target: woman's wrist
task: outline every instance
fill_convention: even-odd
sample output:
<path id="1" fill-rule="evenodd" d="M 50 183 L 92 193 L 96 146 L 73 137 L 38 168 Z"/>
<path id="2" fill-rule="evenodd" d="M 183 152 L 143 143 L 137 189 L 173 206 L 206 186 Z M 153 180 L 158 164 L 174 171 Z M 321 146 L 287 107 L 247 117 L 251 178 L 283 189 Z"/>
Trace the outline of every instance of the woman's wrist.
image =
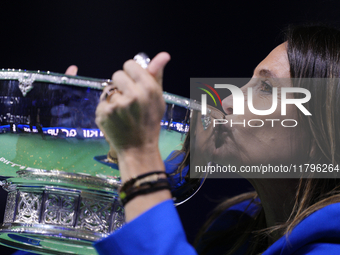
<path id="1" fill-rule="evenodd" d="M 131 148 L 118 153 L 119 167 L 120 169 L 122 182 L 123 184 L 136 177 L 146 173 L 157 171 L 165 171 L 164 164 L 159 151 L 158 146 L 151 146 L 149 147 L 147 146 L 143 148 Z M 163 189 L 147 194 L 139 195 L 130 200 L 125 206 L 125 212 L 126 222 L 129 222 L 154 206 L 164 201 L 172 198 L 171 193 L 168 189 Z"/>
<path id="2" fill-rule="evenodd" d="M 153 193 L 138 196 L 133 199 L 128 203 L 125 206 L 125 218 L 126 222 L 130 222 L 131 221 L 148 210 L 160 203 L 170 199 L 172 198 L 171 193 L 169 190 L 161 190 Z"/>
<path id="3" fill-rule="evenodd" d="M 128 203 L 134 198 L 141 195 L 144 195 L 156 192 L 160 190 L 171 189 L 168 180 L 168 175 L 163 171 L 154 171 L 143 174 L 139 175 L 123 183 L 119 190 L 119 195 L 122 205 L 124 206 Z"/>
<path id="4" fill-rule="evenodd" d="M 164 164 L 157 146 L 157 149 L 153 148 L 133 148 L 127 149 L 117 154 L 118 158 L 121 177 L 123 183 L 135 177 L 148 172 L 157 171 L 165 171 Z"/>

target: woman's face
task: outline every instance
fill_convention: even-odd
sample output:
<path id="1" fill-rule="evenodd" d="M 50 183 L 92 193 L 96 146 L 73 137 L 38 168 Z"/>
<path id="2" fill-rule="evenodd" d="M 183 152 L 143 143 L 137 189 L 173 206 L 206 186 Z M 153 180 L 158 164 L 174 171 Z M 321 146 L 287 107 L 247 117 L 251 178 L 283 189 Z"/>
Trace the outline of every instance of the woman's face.
<path id="1" fill-rule="evenodd" d="M 224 110 L 228 115 L 226 117 L 229 123 L 241 122 L 245 121 L 245 126 L 238 124 L 232 125 L 219 125 L 215 127 L 212 133 L 212 139 L 209 139 L 207 147 L 214 148 L 207 153 L 212 155 L 211 160 L 219 164 L 228 165 L 228 164 L 239 165 L 270 164 L 285 164 L 297 162 L 306 158 L 306 151 L 303 146 L 307 143 L 305 136 L 299 130 L 299 124 L 295 127 L 285 127 L 281 125 L 281 121 L 285 119 L 293 119 L 298 121 L 297 114 L 298 108 L 294 105 L 287 104 L 287 112 L 285 116 L 281 116 L 281 87 L 291 87 L 290 76 L 290 71 L 285 42 L 277 47 L 258 65 L 254 71 L 253 78 L 245 85 L 241 89 L 244 94 L 245 102 L 245 110 L 244 115 L 233 115 L 233 100 L 232 96 L 225 98 L 222 105 Z M 278 87 L 278 97 L 277 108 L 272 114 L 263 116 L 256 115 L 249 111 L 247 104 L 248 87 L 252 88 L 253 105 L 256 110 L 266 110 L 271 108 L 272 104 L 272 87 Z M 250 119 L 262 120 L 265 124 L 261 127 L 252 127 L 247 124 Z M 293 93 L 287 93 L 287 98 L 293 98 Z M 260 124 L 259 120 L 251 123 L 253 125 Z M 285 122 L 284 125 L 293 125 L 293 122 Z M 268 121 L 268 119 L 273 119 L 276 121 Z"/>

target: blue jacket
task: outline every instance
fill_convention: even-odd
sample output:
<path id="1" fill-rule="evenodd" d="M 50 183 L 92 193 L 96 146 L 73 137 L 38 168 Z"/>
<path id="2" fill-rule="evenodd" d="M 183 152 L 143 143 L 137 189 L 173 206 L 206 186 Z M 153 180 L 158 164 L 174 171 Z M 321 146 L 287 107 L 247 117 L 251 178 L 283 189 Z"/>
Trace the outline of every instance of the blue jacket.
<path id="1" fill-rule="evenodd" d="M 176 255 L 193 255 L 197 253 L 193 247 L 188 243 L 177 212 L 171 199 L 157 205 L 120 229 L 109 236 L 95 243 L 94 246 L 100 255 L 113 255 L 117 254 L 128 255 L 163 255 L 167 254 Z M 325 207 L 312 214 L 297 225 L 287 239 L 285 236 L 281 238 L 268 248 L 262 255 L 301 255 L 305 254 L 312 255 L 320 255 L 324 254 L 331 255 L 340 254 L 340 203 L 336 203 Z M 220 216 L 211 226 L 208 230 L 219 230 L 226 229 L 237 223 L 241 217 L 252 217 L 259 209 L 255 203 L 249 205 L 249 201 L 245 201 L 231 207 L 223 213 Z M 182 154 L 172 160 L 172 153 L 165 162 L 166 169 L 169 174 L 176 170 L 178 165 L 183 159 Z M 188 166 L 182 173 L 182 179 L 180 174 L 173 177 L 175 181 L 178 185 L 182 185 L 185 181 L 183 177 L 188 172 Z M 209 253 L 212 254 L 223 254 L 225 249 L 222 250 L 217 247 Z M 247 249 L 247 243 L 237 251 L 235 255 L 243 254 Z M 18 252 L 14 255 L 27 255 L 32 253 Z M 228 241 L 227 239 L 224 248 L 229 246 Z"/>
<path id="2" fill-rule="evenodd" d="M 172 201 L 169 200 L 157 205 L 127 224 L 121 229 L 113 233 L 109 236 L 95 243 L 94 246 L 100 255 L 163 255 L 167 254 L 172 255 L 192 255 L 197 254 L 194 248 L 188 243 L 178 215 Z M 319 210 L 308 217 L 295 227 L 287 239 L 285 236 L 281 238 L 268 248 L 262 255 L 336 255 L 340 254 L 340 203 L 335 203 Z M 250 202 L 245 201 L 228 209 L 210 228 L 224 228 L 236 221 Z M 256 211 L 256 205 L 252 205 L 244 212 L 251 217 Z M 241 247 L 237 254 L 242 254 L 246 249 L 246 247 Z M 16 255 L 32 254 L 18 251 Z M 213 254 L 218 254 L 218 251 L 213 251 Z"/>
<path id="3" fill-rule="evenodd" d="M 171 200 L 169 200 L 157 205 L 127 224 L 121 229 L 113 233 L 106 238 L 95 243 L 94 246 L 100 255 L 113 255 L 117 254 L 124 255 L 131 255 L 135 254 L 142 255 L 163 255 L 167 254 L 176 255 L 192 255 L 197 254 L 194 248 L 188 243 L 179 218 Z M 340 255 L 340 203 L 336 203 L 325 207 L 312 214 L 296 226 L 288 238 L 282 237 L 266 250 L 262 255 L 301 255 L 305 254 L 312 255 Z M 236 211 L 244 206 L 244 204 L 229 209 Z M 246 213 L 251 216 L 254 211 L 252 206 Z"/>

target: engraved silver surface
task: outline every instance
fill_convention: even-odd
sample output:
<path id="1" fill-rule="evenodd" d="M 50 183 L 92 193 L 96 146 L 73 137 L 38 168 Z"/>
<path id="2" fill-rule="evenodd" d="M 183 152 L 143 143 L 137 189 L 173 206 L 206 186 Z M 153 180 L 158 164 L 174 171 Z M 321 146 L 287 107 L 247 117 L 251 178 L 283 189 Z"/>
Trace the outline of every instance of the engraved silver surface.
<path id="1" fill-rule="evenodd" d="M 75 188 L 66 188 L 59 185 L 50 186 L 48 185 L 31 185 L 16 183 L 16 190 L 11 190 L 8 195 L 3 225 L 0 229 L 0 243 L 13 247 L 35 251 L 39 251 L 45 254 L 63 254 L 54 252 L 59 245 L 58 251 L 62 252 L 64 248 L 60 248 L 66 244 L 75 248 L 76 252 L 69 252 L 66 254 L 96 254 L 91 244 L 95 241 L 107 236 L 112 232 L 122 227 L 125 222 L 124 209 L 119 201 L 115 192 L 105 192 L 98 190 Z M 32 243 L 38 247 L 32 247 Z"/>
<path id="2" fill-rule="evenodd" d="M 113 214 L 113 218 L 112 216 L 110 231 L 114 231 L 120 229 L 123 225 L 125 221 L 125 218 L 124 209 L 121 203 L 116 200 L 114 204 L 113 211 L 112 209 Z"/>
<path id="3" fill-rule="evenodd" d="M 76 209 L 78 198 L 78 196 L 70 195 L 66 195 L 55 193 L 49 192 L 45 194 L 46 197 L 43 202 L 44 209 L 42 215 L 42 222 L 46 224 L 51 224 L 68 226 L 72 226 L 75 224 L 76 216 Z"/>
<path id="4" fill-rule="evenodd" d="M 42 202 L 42 194 L 37 193 L 33 192 L 26 192 L 18 191 L 17 209 L 15 213 L 15 218 L 14 222 L 17 223 L 39 223 L 39 220 Z"/>
<path id="5" fill-rule="evenodd" d="M 80 202 L 79 215 L 77 221 L 76 229 L 80 229 L 103 233 L 109 233 L 110 220 L 112 211 L 111 211 L 113 203 L 108 201 L 99 201 L 96 199 L 83 197 Z"/>
<path id="6" fill-rule="evenodd" d="M 33 78 L 31 73 L 25 73 L 25 74 L 21 76 L 18 78 L 19 84 L 19 88 L 22 93 L 24 97 L 28 94 L 27 93 L 33 89 L 33 83 L 35 79 Z"/>
<path id="7" fill-rule="evenodd" d="M 13 191 L 8 193 L 6 205 L 4 218 L 4 222 L 6 223 L 10 222 L 13 222 L 14 218 L 14 217 L 16 202 L 17 191 Z"/>

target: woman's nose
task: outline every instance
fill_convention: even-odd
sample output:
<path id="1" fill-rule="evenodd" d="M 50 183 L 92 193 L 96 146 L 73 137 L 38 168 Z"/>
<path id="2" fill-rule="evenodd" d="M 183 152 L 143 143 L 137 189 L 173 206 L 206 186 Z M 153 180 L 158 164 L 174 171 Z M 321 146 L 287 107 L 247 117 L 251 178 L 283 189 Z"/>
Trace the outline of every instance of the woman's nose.
<path id="1" fill-rule="evenodd" d="M 223 99 L 222 103 L 222 107 L 226 114 L 229 115 L 233 114 L 233 99 L 232 95 L 229 96 Z"/>

